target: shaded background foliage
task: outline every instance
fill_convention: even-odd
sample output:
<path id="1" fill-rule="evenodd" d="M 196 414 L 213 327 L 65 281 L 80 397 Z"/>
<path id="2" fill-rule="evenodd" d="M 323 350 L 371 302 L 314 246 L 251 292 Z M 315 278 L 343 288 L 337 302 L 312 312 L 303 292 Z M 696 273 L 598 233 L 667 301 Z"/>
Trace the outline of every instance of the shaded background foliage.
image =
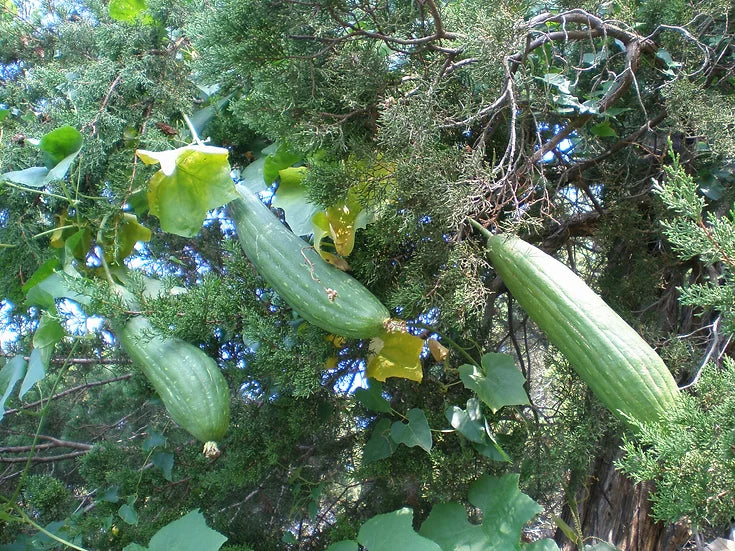
<path id="1" fill-rule="evenodd" d="M 526 376 L 533 406 L 485 412 L 512 462 L 503 464 L 480 455 L 456 432 L 435 432 L 432 453 L 401 446 L 386 460 L 363 462 L 363 449 L 381 417 L 350 396 L 368 351 L 363 341 L 336 348 L 320 329 L 305 325 L 266 285 L 240 251 L 225 211 L 214 211 L 196 239 L 185 239 L 159 231 L 156 217 L 141 215 L 154 239 L 137 247 L 128 264 L 188 290 L 187 294 L 142 303 L 157 327 L 200 346 L 219 362 L 231 388 L 233 423 L 215 463 L 203 459 L 187 434 L 172 424 L 150 386 L 117 349 L 107 324 L 79 322 L 74 310 L 61 310 L 75 338 L 60 343 L 46 377 L 20 401 L 12 398 L 2 425 L 2 494 L 14 495 L 24 454 L 38 426 L 38 399 L 79 387 L 51 403 L 39 432 L 57 441 L 37 454 L 17 500 L 39 522 L 62 520 L 93 549 L 120 549 L 130 542 L 146 542 L 159 527 L 198 506 L 234 549 L 324 549 L 330 543 L 355 536 L 364 519 L 408 505 L 423 520 L 434 503 L 465 499 L 469 485 L 483 473 L 520 472 L 523 489 L 556 513 L 579 493 L 599 451 L 623 433 L 504 291 L 465 220 L 467 216 L 521 234 L 573 267 L 658 349 L 682 385 L 696 377 L 705 356 L 713 364 L 676 427 L 700 427 L 705 437 L 683 442 L 669 426 L 647 427 L 640 442 L 627 442 L 623 470 L 639 480 L 661 479 L 654 514 L 671 523 L 686 515 L 698 530 L 721 530 L 732 507 L 732 485 L 723 484 L 721 501 L 707 502 L 710 480 L 730 481 L 734 462 L 729 437 L 709 438 L 716 425 L 731 435 L 731 368 L 719 371 L 730 350 L 727 301 L 731 295 L 730 234 L 718 234 L 713 256 L 702 255 L 685 224 L 668 231 L 661 221 L 680 215 L 674 200 L 653 192 L 654 183 L 693 177 L 693 195 L 708 201 L 699 228 L 728 217 L 733 203 L 732 5 L 728 2 L 437 2 L 148 1 L 149 21 L 112 21 L 105 2 L 51 2 L 36 7 L 4 2 L 0 19 L 1 170 L 39 165 L 39 153 L 28 141 L 66 124 L 81 130 L 85 144 L 69 179 L 82 194 L 70 204 L 63 183 L 52 183 L 46 196 L 0 183 L 0 276 L 2 328 L 19 337 L 3 340 L 4 355 L 27 352 L 40 312 L 26 307 L 22 284 L 53 254 L 51 230 L 64 224 L 61 214 L 89 227 L 88 267 L 95 269 L 99 228 L 134 199 L 154 170 L 135 159 L 136 148 L 158 151 L 182 146 L 192 139 L 183 115 L 208 115 L 202 136 L 229 149 L 232 166 L 241 175 L 266 142 L 285 143 L 308 168 L 304 195 L 322 208 L 336 204 L 352 191 L 376 220 L 357 232 L 350 271 L 392 310 L 478 359 L 487 350 L 511 353 Z M 446 429 L 445 407 L 465 404 L 471 394 L 458 383 L 457 367 L 465 360 L 455 350 L 445 362 L 424 358 L 422 384 L 391 378 L 384 388 L 394 411 L 423 408 L 433 429 Z M 99 315 L 121 314 L 102 287 L 96 304 Z M 119 513 L 122 504 L 134 502 L 139 522 L 131 525 Z M 55 458 L 59 441 L 78 445 L 72 457 Z M 680 287 L 707 287 L 682 304 Z M 708 478 L 686 478 L 707 465 L 714 469 Z M 5 523 L 7 539 L 26 528 Z M 63 355 L 73 346 L 73 362 L 63 369 Z M 693 465 L 679 475 L 683 456 Z M 678 157 L 678 172 L 664 171 Z"/>

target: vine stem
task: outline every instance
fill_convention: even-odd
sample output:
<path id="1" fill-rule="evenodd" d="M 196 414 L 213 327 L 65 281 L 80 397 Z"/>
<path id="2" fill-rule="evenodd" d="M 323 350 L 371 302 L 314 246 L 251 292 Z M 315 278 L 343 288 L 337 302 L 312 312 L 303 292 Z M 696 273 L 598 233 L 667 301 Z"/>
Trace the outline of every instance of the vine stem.
<path id="1" fill-rule="evenodd" d="M 31 519 L 25 512 L 19 511 L 21 517 L 23 521 L 28 523 L 48 537 L 60 543 L 65 546 L 69 547 L 78 551 L 88 551 L 87 549 L 76 545 L 68 541 L 63 539 L 49 531 L 44 528 Z"/>
<path id="2" fill-rule="evenodd" d="M 427 330 L 439 334 L 440 338 L 445 341 L 454 349 L 459 353 L 473 365 L 479 366 L 480 364 L 462 347 L 455 341 L 449 337 L 441 334 L 433 328 L 429 326 L 421 324 L 411 324 L 412 326 Z"/>
<path id="3" fill-rule="evenodd" d="M 48 234 L 51 234 L 57 231 L 71 228 L 78 227 L 74 224 L 70 224 L 62 226 L 53 228 L 39 233 L 35 235 L 31 238 L 36 239 Z"/>
<path id="4" fill-rule="evenodd" d="M 200 138 L 192 122 L 186 114 L 182 114 L 185 121 L 196 144 L 200 146 L 204 145 L 204 142 Z"/>
<path id="5" fill-rule="evenodd" d="M 79 201 L 70 198 L 66 196 L 61 195 L 39 189 L 24 186 L 12 183 L 6 180 L 1 183 L 10 187 L 23 191 L 35 193 L 64 200 L 68 202 L 73 206 L 78 206 Z"/>
<path id="6" fill-rule="evenodd" d="M 52 401 L 48 400 L 41 410 L 39 423 L 31 446 L 31 450 L 22 473 L 21 478 L 12 497 L 9 501 L 13 503 L 17 502 L 19 493 L 24 483 L 31 465 L 35 449 L 38 443 L 43 425 L 45 419 Z M 65 361 L 60 370 L 50 390 L 50 395 L 54 394 L 66 370 L 70 365 L 69 361 Z M 80 341 L 74 340 L 68 358 L 72 357 L 77 346 Z"/>
<path id="7" fill-rule="evenodd" d="M 17 486 L 11 498 L 2 498 L 10 507 L 16 511 L 22 521 L 29 524 L 45 535 L 63 545 L 74 549 L 78 551 L 88 551 L 88 550 L 63 539 L 47 530 L 38 524 L 16 505 L 19 495 L 29 471 L 33 458 L 35 449 L 39 440 L 44 421 L 47 415 L 52 400 L 48 400 L 43 408 L 41 412 L 40 419 L 30 449 L 29 455 Z M 70 363 L 67 360 L 62 366 L 50 390 L 50 394 L 53 395 Z M 71 358 L 79 342 L 75 340 L 67 358 Z"/>

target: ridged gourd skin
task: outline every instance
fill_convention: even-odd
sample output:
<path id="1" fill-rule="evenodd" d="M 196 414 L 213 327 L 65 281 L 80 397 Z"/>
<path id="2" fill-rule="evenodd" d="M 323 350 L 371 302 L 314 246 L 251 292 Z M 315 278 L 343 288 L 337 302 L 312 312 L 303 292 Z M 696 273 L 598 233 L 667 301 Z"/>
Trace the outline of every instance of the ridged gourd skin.
<path id="1" fill-rule="evenodd" d="M 552 343 L 567 359 L 580 377 L 608 409 L 625 420 L 627 416 L 640 422 L 652 422 L 664 417 L 680 405 L 680 392 L 674 379 L 664 362 L 642 337 L 613 310 L 579 277 L 562 263 L 527 242 L 510 235 L 491 235 L 486 229 L 480 228 L 488 239 L 487 246 L 492 264 L 513 296 Z"/>
<path id="2" fill-rule="evenodd" d="M 350 338 L 371 338 L 384 332 L 386 323 L 390 320 L 390 314 L 383 304 L 357 280 L 323 260 L 314 248 L 284 226 L 256 195 L 239 183 L 236 187 L 240 197 L 228 204 L 242 248 L 259 273 L 287 304 L 307 321 L 331 333 Z"/>
<path id="3" fill-rule="evenodd" d="M 230 401 L 229 388 L 216 362 L 199 348 L 180 339 L 163 336 L 144 316 L 136 316 L 131 318 L 116 332 L 122 347 L 144 374 L 155 389 L 173 420 L 200 441 L 207 443 L 221 439 L 227 431 L 230 417 Z"/>

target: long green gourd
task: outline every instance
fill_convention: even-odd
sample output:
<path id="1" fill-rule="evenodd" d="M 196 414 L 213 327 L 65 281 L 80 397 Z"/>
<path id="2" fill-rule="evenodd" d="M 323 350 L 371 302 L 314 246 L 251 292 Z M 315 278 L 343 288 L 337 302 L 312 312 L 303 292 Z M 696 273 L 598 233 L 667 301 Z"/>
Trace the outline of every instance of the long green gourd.
<path id="1" fill-rule="evenodd" d="M 230 210 L 242 248 L 259 273 L 287 304 L 309 322 L 331 333 L 350 338 L 370 338 L 384 333 L 390 322 L 390 314 L 383 304 L 357 280 L 328 263 L 307 243 L 286 228 L 256 195 L 240 184 L 236 186 L 240 197 L 230 203 Z"/>
<path id="2" fill-rule="evenodd" d="M 168 412 L 175 422 L 199 440 L 205 443 L 203 452 L 209 457 L 216 457 L 220 453 L 215 441 L 222 438 L 227 431 L 230 415 L 230 403 L 229 388 L 216 362 L 199 348 L 180 339 L 163 336 L 144 316 L 136 316 L 129 319 L 116 333 L 123 348 L 148 379 L 160 397 Z"/>
<path id="3" fill-rule="evenodd" d="M 581 378 L 608 409 L 624 419 L 628 417 L 641 422 L 650 422 L 662 418 L 679 405 L 680 395 L 676 382 L 665 364 L 655 351 L 579 277 L 563 264 L 527 242 L 510 235 L 493 235 L 475 221 L 470 222 L 487 237 L 487 248 L 492 264 L 514 297 L 557 349 L 564 355 Z"/>

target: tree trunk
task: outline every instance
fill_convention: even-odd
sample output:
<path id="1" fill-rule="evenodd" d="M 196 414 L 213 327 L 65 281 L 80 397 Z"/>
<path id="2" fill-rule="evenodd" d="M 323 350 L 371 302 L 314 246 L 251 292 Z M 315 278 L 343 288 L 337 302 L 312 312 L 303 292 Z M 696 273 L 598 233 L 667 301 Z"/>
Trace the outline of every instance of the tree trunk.
<path id="1" fill-rule="evenodd" d="M 615 469 L 614 462 L 622 454 L 617 443 L 600 455 L 594 463 L 592 471 L 583 488 L 577 492 L 577 518 L 586 543 L 593 544 L 602 540 L 624 551 L 675 551 L 688 541 L 690 536 L 687 525 L 683 523 L 672 524 L 656 523 L 651 516 L 651 507 L 648 497 L 653 487 L 651 483 L 634 484 Z M 555 538 L 562 551 L 576 551 L 576 546 L 558 529 Z M 562 513 L 562 519 L 571 526 L 577 527 L 567 503 Z"/>

